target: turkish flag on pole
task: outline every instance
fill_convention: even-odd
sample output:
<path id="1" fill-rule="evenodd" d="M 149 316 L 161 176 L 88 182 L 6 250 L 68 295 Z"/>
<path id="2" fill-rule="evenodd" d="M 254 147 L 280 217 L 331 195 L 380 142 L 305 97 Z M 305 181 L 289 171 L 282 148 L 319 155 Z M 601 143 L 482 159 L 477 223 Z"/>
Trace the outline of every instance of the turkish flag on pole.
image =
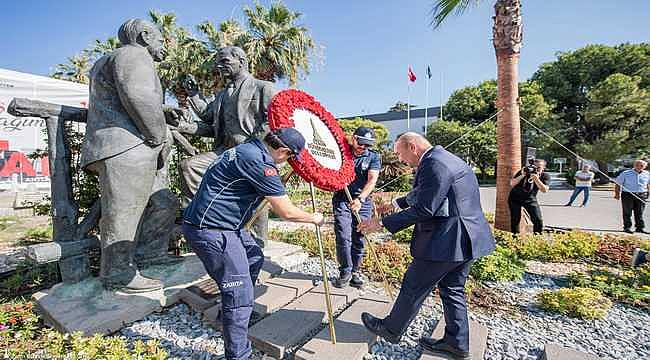
<path id="1" fill-rule="evenodd" d="M 412 69 L 410 65 L 408 67 L 408 77 L 411 82 L 415 82 L 416 80 L 416 76 Z"/>

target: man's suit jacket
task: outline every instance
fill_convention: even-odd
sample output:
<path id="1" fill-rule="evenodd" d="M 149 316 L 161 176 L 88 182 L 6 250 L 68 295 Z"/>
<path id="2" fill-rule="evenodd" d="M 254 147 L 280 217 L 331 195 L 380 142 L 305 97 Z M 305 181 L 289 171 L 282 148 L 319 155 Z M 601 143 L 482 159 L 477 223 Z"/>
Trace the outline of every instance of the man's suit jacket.
<path id="1" fill-rule="evenodd" d="M 440 146 L 436 146 L 424 154 L 418 166 L 414 181 L 414 187 L 408 200 L 409 207 L 397 213 L 384 217 L 381 223 L 393 234 L 415 223 L 411 244 L 411 255 L 418 259 L 443 262 L 453 262 L 474 259 L 491 253 L 495 247 L 495 242 L 490 228 L 481 208 L 478 182 L 472 169 L 463 161 Z M 408 203 L 404 200 L 398 201 L 401 207 Z"/>
<path id="2" fill-rule="evenodd" d="M 94 162 L 114 156 L 143 143 L 147 140 L 152 144 L 160 144 L 165 140 L 167 128 L 162 108 L 163 94 L 160 82 L 154 67 L 153 59 L 145 48 L 128 45 L 117 49 L 97 60 L 90 72 L 89 104 L 85 137 L 81 152 L 81 163 L 83 168 Z"/>
<path id="3" fill-rule="evenodd" d="M 225 126 L 222 111 L 222 106 L 227 96 L 227 89 L 221 91 L 216 95 L 215 100 L 211 102 L 201 114 L 198 114 L 202 121 L 197 121 L 197 128 L 196 135 L 215 138 L 214 149 L 225 148 L 229 148 L 255 137 L 262 138 L 269 130 L 267 118 L 267 112 L 268 106 L 272 98 L 277 92 L 274 88 L 273 83 L 257 79 L 250 75 L 243 80 L 237 99 L 237 117 L 242 133 L 241 139 L 229 139 L 224 132 Z"/>

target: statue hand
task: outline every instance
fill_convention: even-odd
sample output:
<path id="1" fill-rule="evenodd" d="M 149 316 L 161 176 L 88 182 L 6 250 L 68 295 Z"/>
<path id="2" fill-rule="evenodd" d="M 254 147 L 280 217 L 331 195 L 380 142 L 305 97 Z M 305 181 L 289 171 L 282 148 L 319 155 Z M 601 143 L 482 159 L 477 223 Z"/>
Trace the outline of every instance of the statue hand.
<path id="1" fill-rule="evenodd" d="M 178 127 L 183 122 L 189 122 L 191 118 L 190 112 L 186 109 L 169 107 L 169 108 L 164 109 L 165 116 L 167 124 L 174 127 Z"/>
<path id="2" fill-rule="evenodd" d="M 195 96 L 199 94 L 199 88 L 195 78 L 190 74 L 189 74 L 187 75 L 186 75 L 182 82 L 182 85 L 185 90 L 188 94 L 189 98 Z"/>

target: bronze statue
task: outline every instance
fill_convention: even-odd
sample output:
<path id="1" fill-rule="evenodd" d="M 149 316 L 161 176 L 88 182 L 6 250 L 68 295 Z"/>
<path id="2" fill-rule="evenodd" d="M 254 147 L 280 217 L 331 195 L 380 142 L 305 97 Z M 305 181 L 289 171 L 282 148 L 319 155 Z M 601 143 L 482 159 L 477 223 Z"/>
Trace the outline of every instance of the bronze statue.
<path id="1" fill-rule="evenodd" d="M 248 61 L 244 51 L 238 47 L 225 47 L 218 51 L 216 68 L 227 82 L 227 87 L 218 93 L 213 101 L 208 104 L 199 92 L 197 84 L 190 75 L 184 84 L 189 96 L 190 105 L 201 120 L 188 122 L 186 116 L 168 120 L 170 124 L 177 127 L 179 132 L 214 138 L 214 151 L 203 153 L 187 158 L 181 162 L 182 178 L 183 206 L 187 206 L 198 188 L 207 168 L 223 151 L 254 138 L 263 138 L 269 130 L 267 119 L 267 108 L 273 96 L 277 93 L 271 82 L 256 79 L 248 72 Z M 258 240 L 265 242 L 267 235 L 268 211 L 258 218 L 253 229 Z"/>
<path id="2" fill-rule="evenodd" d="M 178 201 L 167 188 L 167 173 L 166 162 L 170 149 L 171 135 L 166 125 L 163 103 L 163 91 L 153 63 L 162 60 L 165 54 L 162 35 L 154 25 L 141 19 L 131 19 L 122 24 L 118 32 L 121 47 L 97 60 L 90 72 L 90 93 L 85 140 L 82 147 L 81 161 L 84 168 L 97 174 L 101 191 L 101 218 L 99 224 L 101 236 L 101 261 L 100 276 L 105 286 L 111 288 L 120 288 L 127 292 L 151 291 L 163 287 L 159 280 L 143 277 L 135 264 L 141 265 L 167 261 L 168 239 L 171 232 Z"/>

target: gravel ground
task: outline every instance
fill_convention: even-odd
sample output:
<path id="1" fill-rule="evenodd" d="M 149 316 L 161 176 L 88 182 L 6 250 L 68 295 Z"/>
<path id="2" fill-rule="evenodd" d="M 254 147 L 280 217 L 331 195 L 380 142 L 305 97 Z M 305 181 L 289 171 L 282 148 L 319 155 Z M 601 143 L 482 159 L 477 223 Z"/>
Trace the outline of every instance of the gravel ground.
<path id="1" fill-rule="evenodd" d="M 584 352 L 591 353 L 606 359 L 650 359 L 650 312 L 616 304 L 605 319 L 592 321 L 573 319 L 559 315 L 547 313 L 535 307 L 535 295 L 545 289 L 559 288 L 550 277 L 527 273 L 521 281 L 516 282 L 488 284 L 487 291 L 496 297 L 495 308 L 474 307 L 470 313 L 470 318 L 483 324 L 489 329 L 486 358 L 490 360 L 509 359 L 537 359 L 543 349 L 544 344 L 555 343 Z M 223 341 L 219 332 L 202 325 L 199 315 L 191 312 L 185 304 L 179 304 L 158 314 L 153 314 L 121 330 L 120 334 L 132 341 L 137 340 L 158 339 L 173 359 L 219 359 L 223 354 Z M 443 312 L 437 296 L 432 295 L 426 301 L 419 314 L 407 331 L 400 344 L 394 345 L 381 340 L 373 346 L 370 353 L 365 356 L 366 360 L 418 359 L 423 351 L 416 341 L 422 336 L 429 336 Z M 320 258 L 312 258 L 291 270 L 321 277 Z M 338 273 L 336 262 L 327 260 L 326 264 L 329 279 L 334 279 Z M 365 291 L 382 292 L 381 284 L 368 284 Z M 269 359 L 256 349 L 252 359 Z"/>

